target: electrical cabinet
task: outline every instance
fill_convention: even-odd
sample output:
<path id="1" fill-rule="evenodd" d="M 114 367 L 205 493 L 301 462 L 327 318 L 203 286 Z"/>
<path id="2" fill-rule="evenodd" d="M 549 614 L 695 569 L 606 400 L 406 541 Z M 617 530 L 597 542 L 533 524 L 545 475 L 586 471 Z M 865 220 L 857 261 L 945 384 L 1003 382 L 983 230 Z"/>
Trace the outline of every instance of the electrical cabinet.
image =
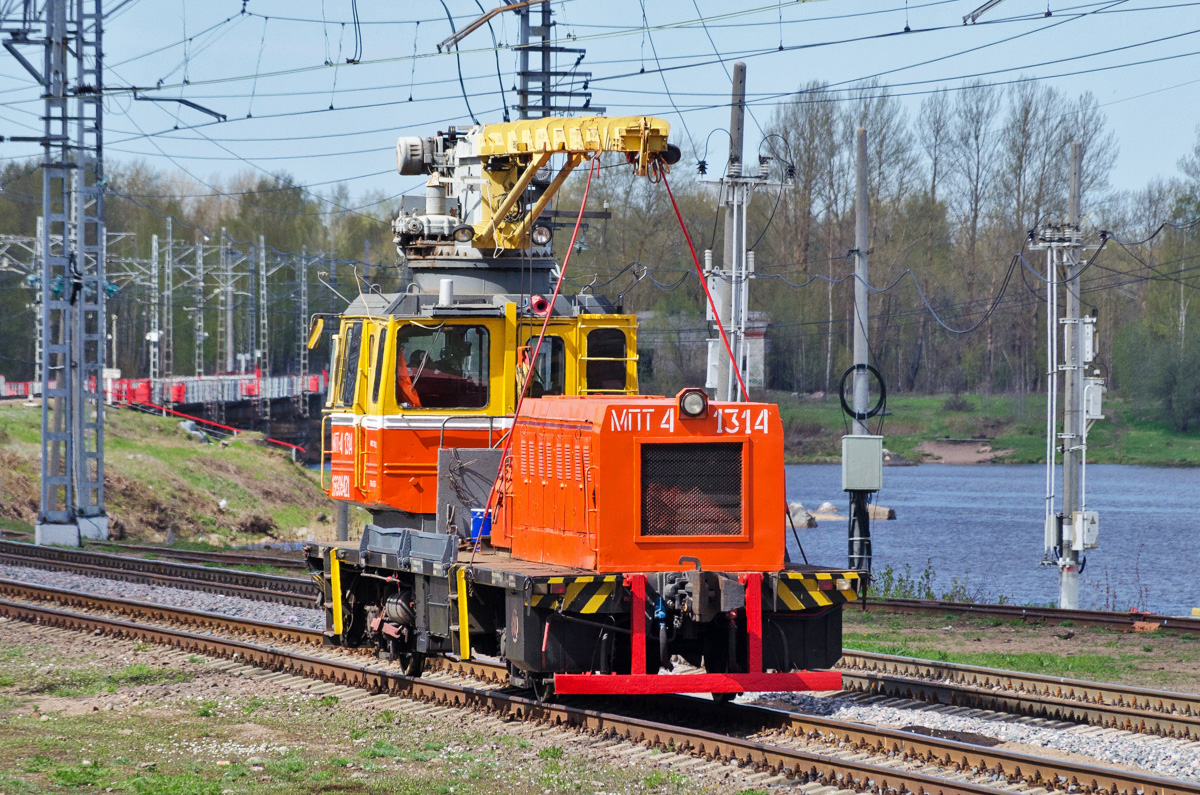
<path id="1" fill-rule="evenodd" d="M 1098 530 L 1099 526 L 1098 511 L 1076 511 L 1073 516 L 1072 548 L 1078 552 L 1098 548 Z"/>
<path id="2" fill-rule="evenodd" d="M 1080 350 L 1082 363 L 1086 364 L 1094 361 L 1098 351 L 1096 323 L 1094 318 L 1088 317 L 1081 318 L 1080 327 L 1081 341 Z"/>
<path id="3" fill-rule="evenodd" d="M 1103 418 L 1102 409 L 1102 399 L 1106 390 L 1104 378 L 1096 377 L 1086 377 L 1084 381 L 1083 397 L 1085 420 L 1098 420 Z"/>
<path id="4" fill-rule="evenodd" d="M 880 490 L 882 485 L 883 437 L 875 435 L 847 435 L 842 437 L 842 483 L 844 491 L 859 491 L 874 492 Z"/>
<path id="5" fill-rule="evenodd" d="M 708 389 L 719 389 L 720 358 L 724 351 L 722 344 L 720 339 L 707 339 L 707 357 L 706 378 L 705 387 Z"/>

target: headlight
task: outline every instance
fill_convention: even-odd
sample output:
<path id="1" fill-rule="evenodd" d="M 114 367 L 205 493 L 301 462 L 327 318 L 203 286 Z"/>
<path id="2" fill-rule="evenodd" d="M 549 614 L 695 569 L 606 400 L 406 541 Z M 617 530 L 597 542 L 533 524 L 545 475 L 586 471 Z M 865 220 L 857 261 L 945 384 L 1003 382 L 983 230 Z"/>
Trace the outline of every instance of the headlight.
<path id="1" fill-rule="evenodd" d="M 683 390 L 679 396 L 679 405 L 681 413 L 685 416 L 691 418 L 703 417 L 707 414 L 708 404 L 708 399 L 707 394 L 702 390 L 693 388 Z"/>
<path id="2" fill-rule="evenodd" d="M 552 232 L 550 228 L 546 226 L 537 226 L 532 229 L 531 238 L 533 243 L 538 246 L 546 246 L 551 242 L 552 236 Z"/>
<path id="3" fill-rule="evenodd" d="M 455 228 L 452 233 L 453 238 L 456 242 L 463 243 L 468 243 L 473 239 L 475 232 L 472 226 L 463 224 Z"/>

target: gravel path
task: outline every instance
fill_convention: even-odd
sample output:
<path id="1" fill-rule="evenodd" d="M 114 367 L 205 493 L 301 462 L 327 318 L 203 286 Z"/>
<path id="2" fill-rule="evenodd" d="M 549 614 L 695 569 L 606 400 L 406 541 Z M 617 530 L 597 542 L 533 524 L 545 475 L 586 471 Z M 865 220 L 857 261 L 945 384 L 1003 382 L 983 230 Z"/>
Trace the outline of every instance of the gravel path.
<path id="1" fill-rule="evenodd" d="M 1167 777 L 1195 781 L 1200 779 L 1200 743 L 1192 741 L 1082 726 L 1064 730 L 1041 727 L 997 713 L 996 720 L 943 714 L 925 707 L 911 709 L 861 704 L 841 698 L 820 698 L 797 693 L 775 695 L 772 700 L 793 704 L 803 711 L 842 720 L 896 727 L 921 726 L 928 728 L 971 733 L 995 738 L 1004 741 L 1091 757 L 1102 763 L 1132 766 Z"/>
<path id="2" fill-rule="evenodd" d="M 0 564 L 0 577 L 41 585 L 104 596 L 115 596 L 201 611 L 313 629 L 323 629 L 325 625 L 324 613 L 318 610 L 186 589 L 136 583 L 101 577 L 54 571 L 25 566 Z"/>

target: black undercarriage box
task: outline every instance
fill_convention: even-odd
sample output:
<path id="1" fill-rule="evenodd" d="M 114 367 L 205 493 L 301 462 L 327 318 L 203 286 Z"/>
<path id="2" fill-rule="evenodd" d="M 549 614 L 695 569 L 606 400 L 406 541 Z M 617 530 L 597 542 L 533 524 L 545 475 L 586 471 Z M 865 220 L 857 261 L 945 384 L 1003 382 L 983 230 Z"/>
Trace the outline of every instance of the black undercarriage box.
<path id="1" fill-rule="evenodd" d="M 506 658 L 518 669 L 533 672 L 551 671 L 569 673 L 580 673 L 606 669 L 611 659 L 616 631 L 598 624 L 584 622 L 555 612 L 526 606 L 526 596 L 522 591 L 507 590 L 505 608 L 506 620 L 504 638 Z"/>
<path id="2" fill-rule="evenodd" d="M 817 670 L 832 668 L 842 656 L 842 609 L 838 606 L 816 615 L 800 613 L 777 613 L 764 615 L 763 634 L 763 660 L 765 668 L 782 671 L 797 670 Z"/>

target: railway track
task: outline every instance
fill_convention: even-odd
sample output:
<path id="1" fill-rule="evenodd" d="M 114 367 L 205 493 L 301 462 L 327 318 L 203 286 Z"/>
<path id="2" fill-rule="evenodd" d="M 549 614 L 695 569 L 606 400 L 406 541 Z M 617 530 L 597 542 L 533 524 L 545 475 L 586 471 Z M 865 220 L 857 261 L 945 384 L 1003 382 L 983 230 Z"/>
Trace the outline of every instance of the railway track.
<path id="1" fill-rule="evenodd" d="M 279 554 L 268 554 L 238 551 L 201 551 L 178 549 L 163 546 L 130 544 L 107 542 L 96 542 L 90 545 L 99 550 L 131 555 L 153 554 L 172 559 L 201 563 L 214 563 L 226 566 L 269 566 L 273 568 L 307 570 L 307 564 L 298 556 L 287 557 Z"/>
<path id="2" fill-rule="evenodd" d="M 289 577 L 136 557 L 102 552 L 41 546 L 19 542 L 0 540 L 0 562 L 130 581 L 275 602 L 302 607 L 314 607 L 317 593 L 314 583 L 308 578 Z"/>
<path id="3" fill-rule="evenodd" d="M 846 689 L 882 696 L 1081 723 L 1171 737 L 1200 739 L 1200 696 L 1144 689 L 847 650 L 841 664 Z M 133 558 L 105 553 L 75 551 L 0 541 L 0 562 L 16 562 L 69 571 L 279 602 L 306 607 L 315 606 L 312 581 Z M 490 672 L 481 665 L 471 675 L 502 680 L 504 670 Z M 257 623 L 260 628 L 249 634 L 261 636 L 268 624 L 247 621 L 247 626 Z M 319 643 L 319 632 L 304 642 Z M 269 636 L 280 641 L 295 639 Z"/>
<path id="4" fill-rule="evenodd" d="M 1200 632 L 1200 617 L 1167 616 L 1151 613 L 1074 610 L 1046 607 L 1026 607 L 1011 605 L 966 603 L 909 599 L 868 599 L 863 609 L 895 613 L 937 613 L 964 616 L 996 618 L 1035 624 L 1069 621 L 1078 626 L 1096 626 L 1125 631 L 1142 630 L 1162 630 L 1176 632 Z"/>
<path id="5" fill-rule="evenodd" d="M 1179 693 L 925 660 L 846 650 L 840 664 L 846 689 L 894 697 L 1089 724 L 1157 735 L 1194 739 L 1200 738 L 1200 695 Z"/>
<path id="6" fill-rule="evenodd" d="M 563 704 L 543 704 L 503 688 L 467 685 L 444 676 L 415 679 L 342 651 L 311 650 L 321 637 L 320 632 L 105 597 L 99 597 L 0 580 L 0 614 L 8 618 L 171 645 L 195 653 L 235 659 L 261 667 L 408 698 L 489 711 L 509 718 L 535 721 L 757 767 L 804 781 L 816 781 L 859 790 L 956 795 L 996 795 L 1000 792 L 1097 792 L 1125 795 L 1200 795 L 1200 784 L 1071 761 L 1046 758 L 915 733 L 748 705 L 718 705 L 692 698 L 661 699 L 635 707 L 637 712 L 683 718 L 678 725 L 613 709 L 611 700 L 598 710 Z M 446 670 L 495 682 L 503 669 L 487 663 L 444 664 Z M 704 727 L 715 724 L 746 727 L 742 734 L 723 734 Z M 309 647 L 301 649 L 262 645 L 262 639 Z M 222 631 L 222 635 L 195 632 L 198 627 Z M 94 611 L 89 613 L 66 610 L 64 606 Z"/>

